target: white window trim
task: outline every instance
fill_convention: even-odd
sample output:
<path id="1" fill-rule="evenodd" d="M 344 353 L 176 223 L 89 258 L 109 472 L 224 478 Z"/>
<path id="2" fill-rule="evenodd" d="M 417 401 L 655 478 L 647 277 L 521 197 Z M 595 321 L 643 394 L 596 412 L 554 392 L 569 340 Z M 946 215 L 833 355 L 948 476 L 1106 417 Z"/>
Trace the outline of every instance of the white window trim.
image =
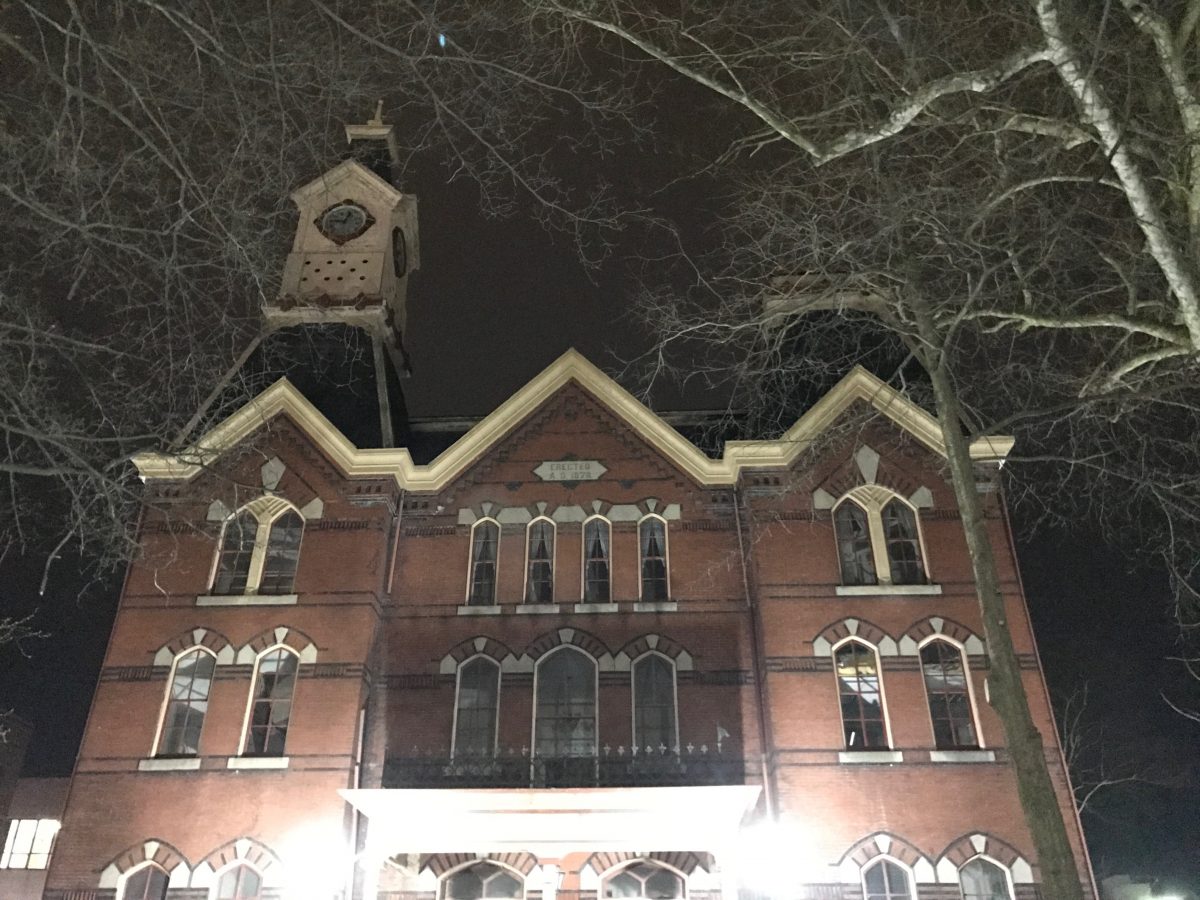
<path id="1" fill-rule="evenodd" d="M 437 888 L 435 895 L 435 900 L 444 900 L 445 896 L 444 885 L 447 880 L 459 871 L 469 868 L 481 863 L 489 864 L 507 871 L 520 882 L 522 888 L 521 893 L 522 900 L 527 896 L 527 877 L 516 869 L 502 861 L 490 858 L 475 858 L 447 870 L 438 877 Z"/>
<path id="2" fill-rule="evenodd" d="M 669 526 L 667 520 L 661 515 L 652 513 L 644 516 L 637 522 L 637 543 L 636 548 L 638 566 L 637 570 L 638 598 L 639 603 L 645 602 L 657 605 L 675 602 L 671 582 L 671 572 Z M 641 543 L 641 532 L 642 524 L 649 519 L 656 519 L 662 523 L 663 529 L 664 553 L 664 560 L 666 567 L 667 599 L 663 601 L 643 601 L 643 565 Z"/>
<path id="3" fill-rule="evenodd" d="M 165 868 L 149 859 L 135 865 L 121 874 L 117 881 L 116 894 L 117 900 L 124 900 L 125 896 L 125 889 L 128 882 L 134 875 L 143 869 L 150 867 L 156 868 L 163 872 L 167 880 L 168 890 L 170 886 L 170 873 Z"/>
<path id="4" fill-rule="evenodd" d="M 237 756 L 229 758 L 228 768 L 237 768 L 243 759 L 288 759 L 286 755 L 277 757 L 248 754 L 245 747 L 248 737 L 254 703 L 260 664 L 263 658 L 274 650 L 282 649 L 294 655 L 297 661 L 296 683 L 293 691 L 289 713 L 288 728 L 290 732 L 296 707 L 296 698 L 299 687 L 299 668 L 301 661 L 299 652 L 290 646 L 282 643 L 276 643 L 267 647 L 255 657 L 248 698 L 246 703 Z"/>
<path id="5" fill-rule="evenodd" d="M 470 531 L 468 550 L 468 570 L 463 605 L 469 608 L 487 608 L 498 607 L 499 597 L 500 550 L 502 538 L 502 529 L 499 522 L 491 517 L 484 517 L 475 521 L 472 525 Z M 496 527 L 496 541 L 493 596 L 490 604 L 476 603 L 471 602 L 471 597 L 474 578 L 475 530 L 487 522 Z"/>
<path id="6" fill-rule="evenodd" d="M 496 660 L 484 653 L 478 653 L 460 662 L 456 672 L 455 692 L 452 722 L 451 749 L 451 758 L 455 758 L 457 751 L 457 728 L 462 670 L 474 660 L 484 659 L 495 667 L 497 676 L 495 711 L 495 717 L 493 733 L 492 751 L 494 755 L 498 748 L 498 737 L 500 718 L 500 697 L 503 678 L 502 666 Z"/>
<path id="7" fill-rule="evenodd" d="M 957 884 L 961 897 L 963 894 L 961 876 L 961 870 L 968 864 L 977 859 L 982 859 L 996 866 L 1004 873 L 1008 892 L 1008 900 L 1012 900 L 1016 897 L 1015 888 L 1015 883 L 1010 868 L 995 858 L 985 853 L 976 853 L 968 859 L 964 861 L 962 865 L 957 868 L 958 875 Z"/>
<path id="8" fill-rule="evenodd" d="M 843 587 L 866 588 L 865 593 L 877 593 L 885 588 L 889 590 L 913 587 L 929 587 L 935 584 L 930 568 L 928 556 L 919 509 L 900 495 L 876 484 L 855 488 L 841 497 L 831 510 L 840 581 Z M 922 585 L 893 585 L 890 561 L 887 552 L 887 542 L 882 520 L 882 510 L 894 500 L 898 500 L 912 511 L 917 531 L 917 539 L 925 581 Z M 847 585 L 842 570 L 842 556 L 836 520 L 837 510 L 848 501 L 854 502 L 866 514 L 876 576 L 876 583 L 869 585 Z"/>
<path id="9" fill-rule="evenodd" d="M 607 517 L 599 514 L 594 514 L 585 519 L 582 524 L 581 537 L 580 588 L 580 606 L 595 607 L 610 606 L 614 604 L 613 597 L 613 558 L 612 523 Z M 602 602 L 586 601 L 587 565 L 587 532 L 589 523 L 597 520 L 603 522 L 607 528 L 608 542 L 609 600 Z"/>
<path id="10" fill-rule="evenodd" d="M 239 508 L 225 519 L 217 543 L 217 549 L 208 580 L 209 593 L 201 596 L 208 603 L 201 603 L 198 597 L 198 605 L 236 605 L 240 604 L 212 603 L 213 598 L 257 596 L 265 566 L 266 552 L 271 530 L 275 522 L 289 512 L 294 512 L 302 522 L 300 544 L 297 549 L 298 555 L 303 545 L 307 523 L 302 513 L 295 506 L 279 497 L 272 495 L 259 498 Z M 213 592 L 220 567 L 225 535 L 228 528 L 241 514 L 249 512 L 255 519 L 257 524 L 245 589 L 239 594 L 217 594 Z M 289 597 L 295 595 L 263 595 L 271 597 Z"/>
<path id="11" fill-rule="evenodd" d="M 636 666 L 644 659 L 651 656 L 656 656 L 664 660 L 670 668 L 672 683 L 672 695 L 674 707 L 674 746 L 667 749 L 677 753 L 680 752 L 677 667 L 674 660 L 657 650 L 650 650 L 640 655 L 630 663 L 631 727 L 631 735 L 635 746 L 640 746 L 637 733 L 637 725 Z"/>
<path id="12" fill-rule="evenodd" d="M 867 898 L 866 872 L 883 861 L 891 862 L 903 871 L 907 880 L 908 895 L 915 900 L 918 896 L 917 884 L 915 873 L 911 867 L 891 854 L 883 853 L 869 859 L 868 864 L 860 868 L 860 881 L 862 888 L 862 896 Z"/>
<path id="13" fill-rule="evenodd" d="M 265 873 L 256 866 L 243 859 L 239 858 L 231 861 L 212 873 L 212 881 L 208 896 L 209 900 L 217 900 L 221 879 L 226 872 L 238 867 L 245 867 L 250 869 L 258 875 L 260 880 L 260 894 L 266 886 Z"/>
<path id="14" fill-rule="evenodd" d="M 849 636 L 840 640 L 831 647 L 830 654 L 835 682 L 835 697 L 838 703 L 839 717 L 843 724 L 843 745 L 845 725 L 840 704 L 840 685 L 838 678 L 836 659 L 837 651 L 848 643 L 856 643 L 872 651 L 874 655 L 879 682 L 880 698 L 884 720 L 887 743 L 886 748 L 850 748 L 843 746 L 840 750 L 852 752 L 885 752 L 894 750 L 894 743 L 880 654 L 877 646 L 859 636 Z"/>
<path id="15" fill-rule="evenodd" d="M 183 650 L 173 658 L 163 698 L 160 704 L 157 726 L 150 753 L 150 758 L 157 758 L 160 748 L 161 740 L 165 724 L 165 716 L 170 704 L 171 691 L 179 660 L 185 656 L 197 650 L 203 651 L 214 658 L 214 679 L 215 681 L 216 654 L 208 648 L 201 645 L 193 645 Z M 197 753 L 193 756 L 181 758 L 199 758 L 201 754 Z M 210 686 L 210 700 L 211 698 L 211 684 Z M 207 720 L 207 711 L 205 716 Z"/>
<path id="16" fill-rule="evenodd" d="M 598 897 L 602 900 L 605 882 L 627 868 L 639 863 L 644 863 L 654 866 L 660 867 L 673 873 L 681 879 L 683 886 L 683 900 L 687 900 L 690 892 L 689 876 L 681 870 L 674 866 L 660 860 L 645 856 L 640 856 L 636 858 L 625 860 L 599 873 L 596 892 Z"/>
<path id="17" fill-rule="evenodd" d="M 557 525 L 554 520 L 546 516 L 538 516 L 527 524 L 525 534 L 525 548 L 524 577 L 522 587 L 520 604 L 529 607 L 542 607 L 555 605 L 557 598 L 557 566 L 558 542 Z M 530 573 L 530 546 L 533 527 L 540 522 L 545 522 L 550 524 L 552 532 L 552 541 L 550 565 L 551 571 L 551 598 L 549 603 L 531 603 L 527 595 Z"/>
<path id="18" fill-rule="evenodd" d="M 543 663 L 557 653 L 564 652 L 578 653 L 591 663 L 593 674 L 593 757 L 598 757 L 599 743 L 599 710 L 600 704 L 599 679 L 599 664 L 595 658 L 582 649 L 571 644 L 561 644 L 539 657 L 534 666 L 534 676 L 531 733 L 530 760 L 536 759 L 538 707 L 538 690 L 540 675 L 540 669 Z"/>
<path id="19" fill-rule="evenodd" d="M 925 707 L 931 729 L 930 734 L 933 739 L 931 749 L 936 752 L 947 752 L 936 747 L 936 736 L 933 730 L 932 712 L 929 701 L 928 690 L 920 657 L 920 651 L 929 644 L 935 641 L 943 641 L 957 649 L 963 664 L 969 702 L 979 751 L 987 749 L 983 733 L 975 692 L 969 654 L 963 644 L 947 635 L 938 633 L 928 636 L 918 644 L 917 657 L 923 691 L 926 700 Z"/>

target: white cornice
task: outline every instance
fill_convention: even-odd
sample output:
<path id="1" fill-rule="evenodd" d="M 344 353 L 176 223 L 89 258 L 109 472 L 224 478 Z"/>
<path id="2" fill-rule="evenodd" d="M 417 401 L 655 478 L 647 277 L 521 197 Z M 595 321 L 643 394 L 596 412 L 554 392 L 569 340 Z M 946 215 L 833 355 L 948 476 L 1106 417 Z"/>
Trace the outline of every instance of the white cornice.
<path id="1" fill-rule="evenodd" d="M 574 380 L 622 419 L 638 435 L 702 486 L 732 485 L 744 468 L 782 468 L 788 466 L 856 401 L 864 400 L 928 448 L 944 457 L 945 449 L 936 419 L 861 367 L 856 367 L 777 440 L 730 441 L 721 459 L 711 459 L 574 349 L 566 352 L 428 465 L 416 466 L 406 448 L 358 449 L 285 378 L 278 381 L 187 449 L 176 454 L 142 453 L 132 459 L 144 480 L 188 480 L 281 412 L 289 416 L 349 477 L 391 477 L 404 490 L 438 491 L 495 445 L 566 384 Z M 996 436 L 974 441 L 970 455 L 980 461 L 1001 461 L 1012 448 L 1013 438 Z"/>
<path id="2" fill-rule="evenodd" d="M 301 208 L 310 197 L 317 196 L 333 191 L 341 182 L 349 180 L 358 182 L 363 188 L 379 196 L 388 206 L 393 207 L 402 202 L 405 195 L 383 179 L 354 159 L 347 159 L 315 179 L 292 192 L 291 199 Z"/>

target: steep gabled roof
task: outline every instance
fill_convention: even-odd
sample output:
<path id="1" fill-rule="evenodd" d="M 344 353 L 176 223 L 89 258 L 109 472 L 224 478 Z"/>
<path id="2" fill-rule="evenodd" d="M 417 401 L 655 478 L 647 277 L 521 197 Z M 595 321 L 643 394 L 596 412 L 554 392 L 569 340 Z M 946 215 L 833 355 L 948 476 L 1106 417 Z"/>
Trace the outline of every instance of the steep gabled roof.
<path id="1" fill-rule="evenodd" d="M 416 465 L 405 448 L 358 449 L 284 377 L 183 451 L 174 454 L 140 453 L 133 460 L 144 480 L 188 480 L 281 412 L 288 415 L 349 477 L 392 477 L 404 490 L 437 491 L 475 462 L 567 383 L 574 381 L 597 398 L 646 442 L 703 486 L 733 485 L 743 468 L 785 468 L 857 401 L 865 401 L 930 450 L 946 455 L 938 424 L 932 416 L 861 367 L 856 367 L 781 436 L 773 440 L 728 442 L 720 459 L 710 458 L 574 349 L 566 352 L 428 465 Z M 970 449 L 977 460 L 1001 460 L 1012 450 L 1013 438 L 995 436 L 976 440 Z"/>

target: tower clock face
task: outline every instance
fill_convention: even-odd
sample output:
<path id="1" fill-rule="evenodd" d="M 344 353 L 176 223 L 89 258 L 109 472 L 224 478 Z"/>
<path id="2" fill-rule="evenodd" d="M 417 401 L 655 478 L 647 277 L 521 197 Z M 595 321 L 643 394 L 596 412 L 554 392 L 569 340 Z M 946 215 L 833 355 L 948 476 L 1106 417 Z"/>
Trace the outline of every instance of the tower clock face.
<path id="1" fill-rule="evenodd" d="M 403 230 L 398 227 L 393 229 L 392 236 L 392 254 L 395 277 L 400 278 L 405 276 L 407 269 L 407 252 L 405 236 Z"/>
<path id="2" fill-rule="evenodd" d="M 329 239 L 339 244 L 355 238 L 366 232 L 375 221 L 366 210 L 360 205 L 351 201 L 344 201 L 330 207 L 319 216 L 316 223 L 321 233 Z"/>

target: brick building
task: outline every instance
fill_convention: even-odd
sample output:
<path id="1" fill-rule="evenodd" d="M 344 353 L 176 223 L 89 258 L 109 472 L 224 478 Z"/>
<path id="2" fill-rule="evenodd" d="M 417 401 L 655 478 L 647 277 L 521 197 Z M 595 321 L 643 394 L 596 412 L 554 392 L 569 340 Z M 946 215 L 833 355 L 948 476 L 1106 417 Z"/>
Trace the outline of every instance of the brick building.
<path id="1" fill-rule="evenodd" d="M 277 380 L 243 408 L 211 416 L 189 449 L 137 459 L 149 500 L 69 795 L 44 895 L 55 900 L 259 900 L 270 897 L 462 900 L 731 897 L 740 889 L 778 898 L 1029 900 L 1038 896 L 1038 869 L 987 687 L 987 665 L 971 570 L 934 420 L 863 369 L 852 372 L 778 440 L 730 442 L 708 454 L 575 352 L 569 352 L 462 434 L 405 421 L 399 382 L 407 361 L 402 332 L 409 274 L 418 264 L 415 202 L 387 179 L 388 127 L 376 122 L 350 130 L 358 154 L 295 194 L 300 222 L 279 298 L 266 313 L 281 335 L 342 325 L 358 334 L 365 412 L 351 412 L 350 385 L 302 391 L 299 377 Z M 1026 685 L 1088 891 L 1091 881 L 1024 602 L 996 473 L 1012 441 L 995 437 L 972 447 Z"/>

